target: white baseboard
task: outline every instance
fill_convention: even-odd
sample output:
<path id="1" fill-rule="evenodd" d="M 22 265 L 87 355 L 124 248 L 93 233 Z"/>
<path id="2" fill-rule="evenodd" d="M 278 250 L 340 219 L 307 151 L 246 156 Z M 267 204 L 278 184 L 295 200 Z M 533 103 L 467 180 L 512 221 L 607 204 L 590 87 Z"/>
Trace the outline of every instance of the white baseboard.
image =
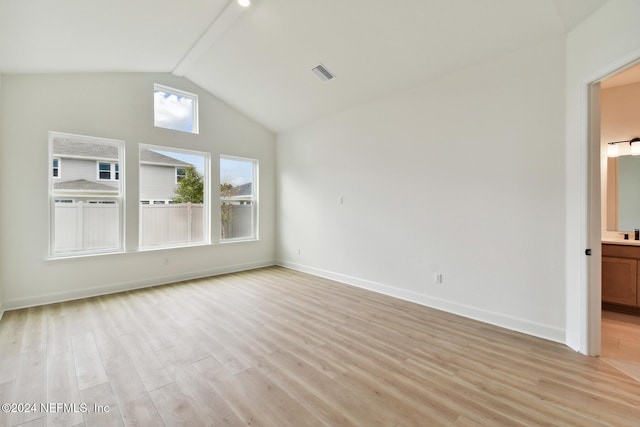
<path id="1" fill-rule="evenodd" d="M 275 262 L 270 260 L 226 266 L 174 275 L 150 278 L 138 281 L 124 282 L 99 287 L 46 294 L 32 297 L 13 299 L 4 301 L 3 310 L 9 310 L 18 309 L 54 303 L 74 300 L 149 287 L 212 276 L 231 273 L 265 267 L 274 266 Z"/>
<path id="2" fill-rule="evenodd" d="M 278 260 L 277 265 L 361 288 L 444 311 L 504 328 L 560 343 L 565 344 L 565 330 L 550 326 L 533 322 L 527 320 L 505 315 L 450 301 L 426 295 L 359 278 L 282 260 Z"/>

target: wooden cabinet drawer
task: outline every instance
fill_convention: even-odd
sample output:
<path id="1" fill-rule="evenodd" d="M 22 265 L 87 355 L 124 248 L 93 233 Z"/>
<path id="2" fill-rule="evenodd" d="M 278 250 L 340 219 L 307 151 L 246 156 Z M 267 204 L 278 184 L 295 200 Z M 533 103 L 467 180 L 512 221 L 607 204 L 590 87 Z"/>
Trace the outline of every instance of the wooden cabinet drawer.
<path id="1" fill-rule="evenodd" d="M 625 245 L 607 244 L 602 244 L 602 256 L 605 257 L 605 256 L 621 258 L 627 258 L 640 259 L 640 246 Z"/>
<path id="2" fill-rule="evenodd" d="M 637 306 L 638 282 L 638 260 L 635 259 L 604 256 L 602 258 L 602 301 L 619 304 Z"/>

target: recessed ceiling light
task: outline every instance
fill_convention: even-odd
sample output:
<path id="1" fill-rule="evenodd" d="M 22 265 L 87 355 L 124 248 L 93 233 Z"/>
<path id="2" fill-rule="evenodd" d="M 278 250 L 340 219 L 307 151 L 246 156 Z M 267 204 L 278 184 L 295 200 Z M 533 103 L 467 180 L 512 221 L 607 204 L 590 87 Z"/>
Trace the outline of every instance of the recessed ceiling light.
<path id="1" fill-rule="evenodd" d="M 247 7 L 250 6 L 250 0 L 238 0 L 238 4 L 243 7 Z"/>

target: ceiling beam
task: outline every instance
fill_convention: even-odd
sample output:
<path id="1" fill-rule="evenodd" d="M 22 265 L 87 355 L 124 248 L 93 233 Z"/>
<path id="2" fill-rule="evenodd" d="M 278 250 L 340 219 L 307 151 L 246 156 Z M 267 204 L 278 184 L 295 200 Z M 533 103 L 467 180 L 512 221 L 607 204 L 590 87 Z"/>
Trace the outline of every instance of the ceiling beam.
<path id="1" fill-rule="evenodd" d="M 185 76 L 190 70 L 208 49 L 226 32 L 247 8 L 240 6 L 236 0 L 231 0 L 224 9 L 195 44 L 191 48 L 174 69 L 171 73 L 177 76 Z"/>

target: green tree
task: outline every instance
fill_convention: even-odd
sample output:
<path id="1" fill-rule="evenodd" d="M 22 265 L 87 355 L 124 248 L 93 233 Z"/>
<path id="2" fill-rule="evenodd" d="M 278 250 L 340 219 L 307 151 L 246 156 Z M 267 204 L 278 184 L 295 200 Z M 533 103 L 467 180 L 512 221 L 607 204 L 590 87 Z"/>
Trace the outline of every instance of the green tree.
<path id="1" fill-rule="evenodd" d="M 187 203 L 202 204 L 204 201 L 204 183 L 203 176 L 192 166 L 188 166 L 185 171 L 185 176 L 178 182 L 173 201 L 177 203 Z"/>
<path id="2" fill-rule="evenodd" d="M 232 215 L 233 206 L 227 202 L 222 202 L 221 207 L 221 220 L 222 224 L 221 231 L 221 236 L 223 239 L 228 238 L 230 234 L 230 230 Z M 233 186 L 229 183 L 221 183 L 220 186 L 220 193 L 222 198 L 229 197 L 233 196 Z"/>

